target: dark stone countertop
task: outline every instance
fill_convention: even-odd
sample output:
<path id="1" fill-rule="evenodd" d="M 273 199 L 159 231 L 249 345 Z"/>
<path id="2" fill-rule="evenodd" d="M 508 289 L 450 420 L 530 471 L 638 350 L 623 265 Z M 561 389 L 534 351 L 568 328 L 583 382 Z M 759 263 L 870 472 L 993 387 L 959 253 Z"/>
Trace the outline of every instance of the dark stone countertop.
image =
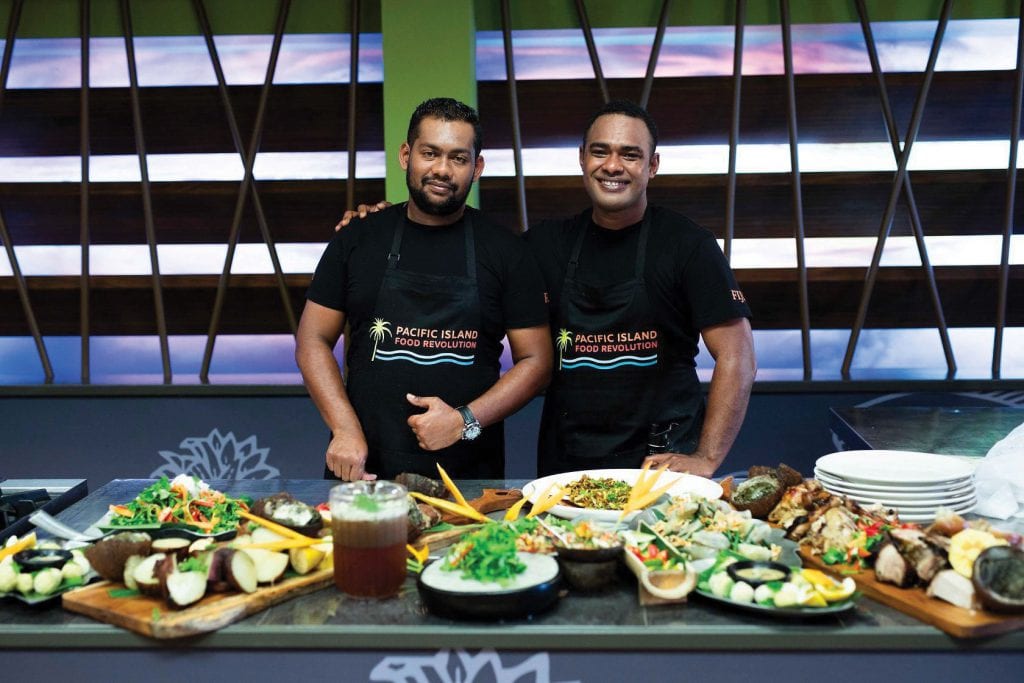
<path id="1" fill-rule="evenodd" d="M 953 650 L 1024 651 L 1024 631 L 984 640 L 960 641 L 897 611 L 863 598 L 855 610 L 841 616 L 807 621 L 787 621 L 762 618 L 704 602 L 695 595 L 688 604 L 650 607 L 639 606 L 634 577 L 625 572 L 613 588 L 598 594 L 567 593 L 551 611 L 531 618 L 494 622 L 454 621 L 427 613 L 410 577 L 398 598 L 377 602 L 351 600 L 331 587 L 282 603 L 214 633 L 174 642 L 155 641 L 60 609 L 56 603 L 48 607 L 30 607 L 10 599 L 0 604 L 0 649 L 162 648 L 367 650 L 433 648 L 494 648 L 559 651 L 690 651 Z M 76 529 L 84 529 L 103 515 L 110 503 L 128 501 L 150 482 L 146 480 L 116 480 L 106 484 L 58 516 Z M 210 485 L 231 494 L 259 497 L 285 490 L 312 504 L 325 501 L 332 482 L 316 480 L 212 481 Z M 478 495 L 481 489 L 521 486 L 523 481 L 473 481 L 462 484 L 467 497 Z"/>
<path id="2" fill-rule="evenodd" d="M 983 457 L 991 447 L 1024 421 L 1024 409 L 1009 407 L 945 407 L 872 406 L 868 407 L 831 408 L 831 420 L 833 429 L 844 442 L 845 450 L 872 449 L 913 451 L 942 454 Z"/>

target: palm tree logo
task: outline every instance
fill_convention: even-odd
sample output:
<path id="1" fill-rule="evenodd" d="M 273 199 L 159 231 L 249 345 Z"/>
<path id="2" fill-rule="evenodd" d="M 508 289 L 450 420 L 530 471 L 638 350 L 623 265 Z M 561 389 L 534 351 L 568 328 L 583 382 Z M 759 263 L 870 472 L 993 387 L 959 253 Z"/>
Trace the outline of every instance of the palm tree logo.
<path id="1" fill-rule="evenodd" d="M 374 342 L 373 352 L 371 356 L 371 363 L 375 358 L 378 345 L 386 336 L 391 336 L 391 331 L 389 328 L 390 323 L 385 321 L 381 318 L 376 318 L 370 328 L 369 333 Z"/>
<path id="2" fill-rule="evenodd" d="M 559 350 L 559 369 L 562 369 L 562 358 L 566 348 L 572 346 L 573 333 L 563 328 L 560 328 L 559 333 L 557 337 L 556 344 Z"/>

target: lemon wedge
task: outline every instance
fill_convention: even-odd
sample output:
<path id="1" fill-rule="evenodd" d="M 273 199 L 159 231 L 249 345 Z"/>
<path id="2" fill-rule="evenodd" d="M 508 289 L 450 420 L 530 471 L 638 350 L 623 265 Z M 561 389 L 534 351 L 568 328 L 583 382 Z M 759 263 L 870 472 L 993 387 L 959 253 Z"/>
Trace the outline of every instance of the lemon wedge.
<path id="1" fill-rule="evenodd" d="M 806 607 L 827 607 L 827 602 L 823 595 L 816 589 L 815 590 L 809 591 L 803 596 L 799 604 Z"/>
<path id="2" fill-rule="evenodd" d="M 817 593 L 821 595 L 823 599 L 829 603 L 839 602 L 852 596 L 856 590 L 856 584 L 852 578 L 847 577 L 840 581 L 819 570 L 813 569 L 802 569 L 801 574 L 814 588 Z"/>

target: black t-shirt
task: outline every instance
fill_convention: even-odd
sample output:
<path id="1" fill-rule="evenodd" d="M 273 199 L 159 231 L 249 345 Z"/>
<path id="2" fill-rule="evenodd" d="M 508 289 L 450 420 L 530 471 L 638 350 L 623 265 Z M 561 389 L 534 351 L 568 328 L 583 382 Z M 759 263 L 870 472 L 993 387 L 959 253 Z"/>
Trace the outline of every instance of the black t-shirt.
<path id="1" fill-rule="evenodd" d="M 738 318 L 751 317 L 751 312 L 728 264 L 712 233 L 682 215 L 664 207 L 650 206 L 651 222 L 644 278 L 650 300 L 656 312 L 659 327 L 668 335 L 666 348 L 678 362 L 694 364 L 701 329 Z M 582 218 L 581 214 L 565 220 L 540 222 L 527 232 L 526 241 L 538 261 L 547 287 L 552 330 L 559 327 L 561 293 L 569 258 L 581 228 L 588 230 L 580 256 L 577 278 L 586 284 L 603 285 L 625 281 L 633 277 L 641 223 L 618 230 L 608 230 Z"/>
<path id="2" fill-rule="evenodd" d="M 448 226 L 425 226 L 405 219 L 405 204 L 400 204 L 353 222 L 338 232 L 328 245 L 317 267 L 307 294 L 308 299 L 326 307 L 344 312 L 353 326 L 371 316 L 382 281 L 397 221 L 406 220 L 397 269 L 435 275 L 466 275 L 464 224 L 462 219 Z M 543 294 L 543 282 L 537 265 L 521 239 L 506 229 L 489 221 L 478 211 L 467 206 L 466 211 L 472 212 L 482 323 L 481 352 L 490 351 L 496 360 L 500 355 L 500 343 L 507 330 L 533 327 L 548 323 Z"/>

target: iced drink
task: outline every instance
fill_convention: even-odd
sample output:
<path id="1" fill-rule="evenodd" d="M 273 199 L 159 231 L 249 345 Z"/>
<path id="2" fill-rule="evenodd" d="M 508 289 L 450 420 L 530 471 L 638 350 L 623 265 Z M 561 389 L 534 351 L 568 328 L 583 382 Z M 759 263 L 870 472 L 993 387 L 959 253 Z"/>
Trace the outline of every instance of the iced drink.
<path id="1" fill-rule="evenodd" d="M 361 482 L 342 483 L 331 490 L 330 498 L 334 551 L 334 579 L 338 589 L 351 596 L 366 598 L 385 598 L 395 595 L 403 584 L 406 573 L 406 549 L 408 504 L 406 489 L 400 485 L 384 481 Z"/>

